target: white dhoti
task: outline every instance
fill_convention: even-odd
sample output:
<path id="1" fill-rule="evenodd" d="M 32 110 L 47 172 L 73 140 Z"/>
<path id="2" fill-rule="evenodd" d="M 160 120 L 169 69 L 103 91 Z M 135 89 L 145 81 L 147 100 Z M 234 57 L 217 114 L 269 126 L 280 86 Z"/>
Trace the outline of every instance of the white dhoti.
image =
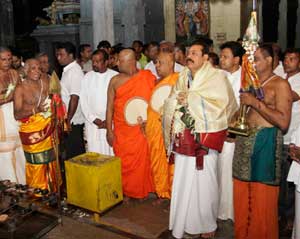
<path id="1" fill-rule="evenodd" d="M 25 157 L 19 135 L 19 129 L 17 121 L 14 119 L 13 110 L 13 102 L 11 102 L 0 106 L 0 166 L 0 180 L 8 179 L 8 180 L 22 184 L 26 184 L 25 169 Z"/>
<path id="2" fill-rule="evenodd" d="M 232 168 L 232 164 L 234 153 L 235 147 L 235 143 L 233 143 L 225 142 L 223 146 L 222 152 L 219 154 L 218 163 L 218 172 L 219 194 L 219 198 L 220 196 L 219 203 L 218 218 L 223 220 L 234 219 L 233 202 L 233 187 Z"/>
<path id="3" fill-rule="evenodd" d="M 182 238 L 184 232 L 191 234 L 198 234 L 212 232 L 217 229 L 218 198 L 217 166 L 218 153 L 213 150 L 209 150 L 209 154 L 204 157 L 204 170 L 196 170 L 196 158 L 179 154 L 175 154 L 175 167 L 170 210 L 170 216 L 169 229 L 172 230 L 172 235 L 176 238 Z"/>
<path id="4" fill-rule="evenodd" d="M 87 151 L 90 152 L 94 152 L 102 154 L 109 155 L 113 156 L 114 155 L 112 147 L 109 146 L 106 139 L 106 129 L 98 129 L 96 125 L 89 123 L 91 122 L 86 121 L 85 124 L 85 129 L 87 144 Z"/>
<path id="5" fill-rule="evenodd" d="M 300 239 L 300 164 L 296 162 L 292 162 L 287 179 L 287 181 L 292 182 L 294 183 L 296 187 L 295 190 L 295 214 L 293 232 L 292 239 Z"/>

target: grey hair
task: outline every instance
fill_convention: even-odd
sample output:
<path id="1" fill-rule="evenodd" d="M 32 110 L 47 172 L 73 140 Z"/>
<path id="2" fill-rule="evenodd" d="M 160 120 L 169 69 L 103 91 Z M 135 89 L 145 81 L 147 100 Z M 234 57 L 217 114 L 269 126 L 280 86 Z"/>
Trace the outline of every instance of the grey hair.
<path id="1" fill-rule="evenodd" d="M 0 46 L 0 53 L 7 52 L 11 52 L 11 49 L 7 48 L 9 47 L 4 46 Z"/>

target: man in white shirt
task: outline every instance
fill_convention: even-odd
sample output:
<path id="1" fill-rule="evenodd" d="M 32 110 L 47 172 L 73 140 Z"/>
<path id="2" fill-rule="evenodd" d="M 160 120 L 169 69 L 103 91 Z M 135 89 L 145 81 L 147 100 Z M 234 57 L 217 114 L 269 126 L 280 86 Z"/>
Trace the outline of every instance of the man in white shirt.
<path id="1" fill-rule="evenodd" d="M 293 221 L 294 211 L 294 192 L 295 188 L 294 184 L 286 182 L 288 172 L 290 167 L 290 161 L 288 157 L 288 149 L 291 142 L 291 136 L 296 130 L 300 124 L 300 86 L 300 69 L 299 64 L 300 60 L 300 56 L 299 52 L 295 49 L 287 49 L 284 55 L 284 69 L 287 75 L 287 79 L 291 87 L 292 91 L 293 104 L 292 107 L 291 119 L 288 131 L 284 136 L 284 145 L 282 157 L 283 163 L 282 161 L 280 189 L 279 208 L 279 213 L 283 221 L 287 221 L 286 229 L 290 229 Z"/>
<path id="2" fill-rule="evenodd" d="M 95 51 L 92 55 L 92 59 L 93 71 L 88 72 L 84 77 L 82 83 L 80 98 L 81 107 L 85 118 L 85 130 L 87 142 L 87 150 L 90 152 L 95 152 L 108 155 L 113 155 L 113 150 L 108 144 L 106 140 L 106 115 L 107 93 L 108 86 L 110 81 L 112 77 L 118 74 L 118 72 L 107 68 L 109 56 L 103 49 Z"/>
<path id="3" fill-rule="evenodd" d="M 146 65 L 144 69 L 146 70 L 150 70 L 154 76 L 158 79 L 159 77 L 156 70 L 155 64 L 159 51 L 174 53 L 174 46 L 171 42 L 163 41 L 162 41 L 159 46 L 157 42 L 153 42 L 149 43 L 148 50 L 148 54 L 151 61 Z M 174 70 L 174 72 L 181 72 L 184 67 L 181 65 L 177 63 L 175 63 Z"/>
<path id="4" fill-rule="evenodd" d="M 84 76 L 83 72 L 79 64 L 75 61 L 76 50 L 75 46 L 69 42 L 65 42 L 57 45 L 57 59 L 60 65 L 64 66 L 61 81 L 61 93 L 64 104 L 65 103 L 67 110 L 67 123 L 69 132 L 65 139 L 66 153 L 66 158 L 68 159 L 83 153 L 85 152 L 83 137 L 84 117 L 81 110 L 79 99 L 81 88 L 81 83 Z"/>
<path id="5" fill-rule="evenodd" d="M 232 169 L 232 162 L 234 154 L 235 146 L 234 139 L 228 137 L 224 144 L 222 152 L 219 154 L 218 167 L 219 193 L 220 198 L 219 203 L 218 218 L 224 220 L 230 219 L 233 220 L 234 218 L 233 205 L 233 192 Z M 239 105 L 240 100 L 239 97 L 239 93 L 241 85 L 241 69 L 240 65 L 244 51 L 243 47 L 237 42 L 231 41 L 227 42 L 220 46 L 220 67 L 224 72 L 232 87 L 236 101 Z"/>

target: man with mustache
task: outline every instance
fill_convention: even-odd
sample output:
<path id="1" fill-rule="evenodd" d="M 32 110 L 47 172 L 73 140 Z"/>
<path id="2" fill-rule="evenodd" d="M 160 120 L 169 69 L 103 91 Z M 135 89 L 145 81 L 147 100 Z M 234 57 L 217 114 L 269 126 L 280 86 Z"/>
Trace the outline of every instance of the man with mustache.
<path id="1" fill-rule="evenodd" d="M 85 117 L 85 130 L 87 142 L 87 150 L 90 152 L 95 152 L 109 155 L 113 155 L 113 151 L 111 147 L 107 144 L 106 137 L 106 119 L 107 91 L 109 83 L 112 77 L 113 77 L 119 73 L 108 68 L 108 61 L 109 57 L 106 51 L 102 49 L 95 51 L 92 55 L 92 61 L 93 71 L 88 72 L 84 77 L 82 83 L 80 97 L 80 101 L 82 110 Z"/>
<path id="2" fill-rule="evenodd" d="M 166 148 L 168 151 L 170 161 L 175 161 L 175 166 L 171 200 L 169 229 L 172 230 L 172 235 L 176 238 L 182 238 L 185 233 L 192 234 L 200 234 L 204 238 L 213 238 L 217 228 L 218 200 L 217 165 L 218 152 L 221 152 L 227 134 L 227 130 L 230 119 L 237 110 L 237 105 L 232 88 L 222 72 L 212 67 L 208 60 L 209 47 L 202 41 L 195 41 L 189 49 L 186 61 L 188 66 L 180 73 L 179 78 L 174 87 L 171 95 L 165 102 L 163 116 L 164 135 Z"/>

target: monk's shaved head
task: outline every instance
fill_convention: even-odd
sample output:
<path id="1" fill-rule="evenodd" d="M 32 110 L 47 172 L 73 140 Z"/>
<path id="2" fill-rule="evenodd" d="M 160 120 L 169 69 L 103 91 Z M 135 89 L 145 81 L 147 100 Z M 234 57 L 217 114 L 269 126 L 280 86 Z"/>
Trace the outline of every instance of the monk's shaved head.
<path id="1" fill-rule="evenodd" d="M 136 55 L 134 51 L 135 50 L 129 49 L 124 49 L 119 53 L 118 66 L 120 72 L 125 73 L 129 73 L 127 72 L 131 70 L 130 69 L 136 68 Z"/>
<path id="2" fill-rule="evenodd" d="M 165 52 L 160 52 L 156 61 L 156 64 L 155 64 L 157 72 L 160 77 L 160 78 L 164 78 L 173 73 L 174 73 L 175 58 L 173 53 Z"/>
<path id="3" fill-rule="evenodd" d="M 175 64 L 175 60 L 174 55 L 173 53 L 165 52 L 160 52 L 158 56 L 160 58 L 165 59 L 171 63 L 169 64 Z"/>
<path id="4" fill-rule="evenodd" d="M 119 54 L 120 59 L 121 57 L 125 59 L 126 60 L 135 60 L 136 58 L 136 56 L 134 50 L 130 49 L 126 49 L 122 50 Z"/>

